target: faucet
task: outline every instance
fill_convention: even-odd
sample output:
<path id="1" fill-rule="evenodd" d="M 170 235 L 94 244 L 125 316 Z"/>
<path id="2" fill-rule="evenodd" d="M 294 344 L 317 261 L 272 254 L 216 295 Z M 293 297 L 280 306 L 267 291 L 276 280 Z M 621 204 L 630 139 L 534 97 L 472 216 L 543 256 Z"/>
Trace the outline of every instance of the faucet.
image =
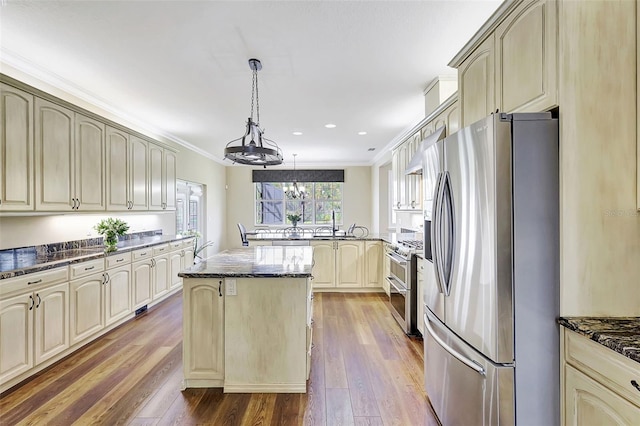
<path id="1" fill-rule="evenodd" d="M 335 210 L 332 210 L 332 236 L 335 236 L 337 231 L 335 223 Z"/>

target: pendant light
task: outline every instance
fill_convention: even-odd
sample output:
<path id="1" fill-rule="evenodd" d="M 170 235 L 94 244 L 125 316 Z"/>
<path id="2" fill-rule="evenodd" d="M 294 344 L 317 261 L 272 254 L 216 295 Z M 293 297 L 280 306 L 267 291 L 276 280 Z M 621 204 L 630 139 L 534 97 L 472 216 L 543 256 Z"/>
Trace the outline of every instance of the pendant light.
<path id="1" fill-rule="evenodd" d="M 296 199 L 301 198 L 299 199 L 303 199 L 307 196 L 304 185 L 298 186 L 296 175 L 296 158 L 297 154 L 293 154 L 294 159 L 293 182 L 291 186 L 284 188 L 287 198 Z"/>
<path id="2" fill-rule="evenodd" d="M 268 139 L 263 136 L 263 131 L 260 127 L 258 81 L 257 72 L 262 69 L 261 62 L 257 59 L 249 59 L 248 63 L 252 72 L 252 85 L 251 114 L 247 121 L 245 134 L 240 138 L 228 142 L 225 148 L 224 154 L 224 158 L 230 160 L 234 163 L 257 166 L 280 165 L 283 160 L 282 151 L 274 141 Z M 255 101 L 256 120 L 254 122 L 254 99 Z M 237 141 L 241 141 L 241 144 L 233 145 Z"/>

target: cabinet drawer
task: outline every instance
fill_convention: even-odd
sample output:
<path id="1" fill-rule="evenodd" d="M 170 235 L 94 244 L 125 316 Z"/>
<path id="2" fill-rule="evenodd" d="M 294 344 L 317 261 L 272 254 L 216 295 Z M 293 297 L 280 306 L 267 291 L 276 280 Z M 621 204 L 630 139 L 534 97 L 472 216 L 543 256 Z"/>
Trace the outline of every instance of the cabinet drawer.
<path id="1" fill-rule="evenodd" d="M 146 248 L 138 250 L 132 252 L 132 257 L 133 261 L 135 261 L 152 257 L 153 251 L 151 247 Z"/>
<path id="2" fill-rule="evenodd" d="M 169 252 L 170 251 L 169 246 L 169 244 L 164 244 L 162 245 L 154 246 L 152 247 L 152 251 L 154 256 L 159 255 L 161 255 Z"/>
<path id="3" fill-rule="evenodd" d="M 640 407 L 640 392 L 631 382 L 640 383 L 640 364 L 575 332 L 564 330 L 565 358 L 566 362 L 574 366 L 593 378 L 597 381 Z"/>
<path id="4" fill-rule="evenodd" d="M 13 278 L 5 279 L 0 281 L 0 295 L 3 296 L 16 291 L 21 291 L 28 289 L 64 282 L 69 280 L 69 272 L 67 266 L 44 271 L 25 275 Z"/>
<path id="5" fill-rule="evenodd" d="M 114 255 L 108 256 L 105 260 L 105 268 L 108 269 L 116 267 L 119 267 L 131 262 L 132 256 L 131 252 L 125 252 L 127 253 L 122 253 Z"/>
<path id="6" fill-rule="evenodd" d="M 84 262 L 72 265 L 69 268 L 69 275 L 71 280 L 80 277 L 104 271 L 104 259 L 97 259 L 90 261 Z"/>
<path id="7" fill-rule="evenodd" d="M 175 241 L 170 243 L 169 244 L 170 250 L 173 251 L 179 250 L 182 249 L 183 245 L 183 242 L 181 241 Z"/>

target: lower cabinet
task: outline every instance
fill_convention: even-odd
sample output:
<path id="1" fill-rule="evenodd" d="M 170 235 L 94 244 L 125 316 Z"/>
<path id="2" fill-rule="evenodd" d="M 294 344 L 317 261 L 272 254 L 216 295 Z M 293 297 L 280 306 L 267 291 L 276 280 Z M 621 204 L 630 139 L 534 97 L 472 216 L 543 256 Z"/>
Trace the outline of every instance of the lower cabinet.
<path id="1" fill-rule="evenodd" d="M 382 287 L 383 278 L 382 275 L 382 241 L 365 241 L 365 275 L 364 286 L 375 288 Z"/>
<path id="2" fill-rule="evenodd" d="M 424 322 L 423 318 L 424 312 L 424 298 L 423 296 L 424 292 L 425 264 L 425 260 L 419 257 L 418 256 L 417 265 L 417 290 L 416 294 L 417 318 L 417 328 L 424 337 Z"/>
<path id="3" fill-rule="evenodd" d="M 30 291 L 0 301 L 0 383 L 3 383 L 29 370 L 35 365 L 44 361 L 63 351 L 69 347 L 69 283 L 65 282 L 36 291 Z"/>
<path id="4" fill-rule="evenodd" d="M 152 298 L 152 265 L 151 258 L 132 263 L 131 269 L 132 273 L 132 298 L 133 305 L 132 309 L 135 310 L 151 302 Z"/>
<path id="5" fill-rule="evenodd" d="M 132 311 L 132 307 L 131 264 L 113 269 L 106 270 L 106 280 L 104 286 L 105 318 L 105 325 L 108 326 L 129 315 Z"/>
<path id="6" fill-rule="evenodd" d="M 640 377 L 640 364 L 579 334 L 561 327 L 562 345 L 562 355 L 563 415 L 561 423 L 569 426 L 598 425 L 628 425 L 637 424 L 640 417 L 640 393 L 637 388 Z"/>
<path id="7" fill-rule="evenodd" d="M 365 277 L 365 241 L 341 241 L 313 241 L 310 243 L 314 248 L 314 264 L 313 271 L 314 279 L 313 288 L 358 288 L 366 286 Z"/>
<path id="8" fill-rule="evenodd" d="M 170 274 L 169 254 L 159 256 L 155 256 L 152 260 L 152 274 L 153 292 L 152 299 L 156 300 L 162 297 L 169 292 L 171 283 Z"/>
<path id="9" fill-rule="evenodd" d="M 184 250 L 180 250 L 169 253 L 169 269 L 170 285 L 170 289 L 178 288 L 182 284 L 182 279 L 177 275 L 182 268 L 183 270 L 184 259 L 185 255 Z"/>
<path id="10" fill-rule="evenodd" d="M 77 343 L 87 338 L 103 329 L 105 325 L 103 311 L 104 307 L 103 298 L 103 284 L 106 278 L 103 272 L 99 272 L 70 282 L 69 286 L 70 296 L 70 338 L 71 344 Z"/>
<path id="11" fill-rule="evenodd" d="M 223 387 L 224 375 L 224 289 L 223 279 L 186 279 L 183 293 L 183 359 L 184 387 Z"/>

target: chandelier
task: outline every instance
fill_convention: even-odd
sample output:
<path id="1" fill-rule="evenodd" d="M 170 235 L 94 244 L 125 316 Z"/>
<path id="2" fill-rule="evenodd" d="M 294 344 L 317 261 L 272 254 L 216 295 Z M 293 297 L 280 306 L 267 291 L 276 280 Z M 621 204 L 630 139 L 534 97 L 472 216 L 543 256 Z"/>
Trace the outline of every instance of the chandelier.
<path id="1" fill-rule="evenodd" d="M 287 198 L 296 199 L 301 198 L 299 199 L 303 199 L 307 196 L 304 185 L 298 185 L 296 177 L 296 158 L 297 154 L 293 154 L 294 160 L 293 181 L 292 185 L 284 187 L 285 194 Z"/>
<path id="2" fill-rule="evenodd" d="M 258 166 L 277 165 L 281 164 L 283 160 L 282 151 L 274 141 L 268 139 L 263 136 L 264 131 L 260 127 L 258 81 L 257 72 L 262 69 L 261 62 L 257 59 L 249 59 L 248 63 L 252 71 L 252 85 L 251 114 L 247 121 L 245 134 L 241 138 L 235 139 L 227 143 L 224 152 L 224 158 L 230 160 L 235 163 Z M 255 103 L 256 120 L 254 122 L 254 99 Z M 232 145 L 241 140 L 241 144 Z"/>

